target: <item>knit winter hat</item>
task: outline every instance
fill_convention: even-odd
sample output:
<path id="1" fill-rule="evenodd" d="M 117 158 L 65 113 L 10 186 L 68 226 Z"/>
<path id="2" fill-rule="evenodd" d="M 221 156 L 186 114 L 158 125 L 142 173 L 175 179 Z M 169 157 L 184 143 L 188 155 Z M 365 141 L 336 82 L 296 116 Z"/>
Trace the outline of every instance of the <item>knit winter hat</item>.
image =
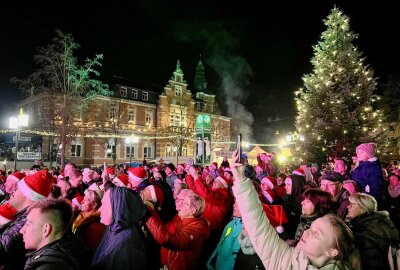
<path id="1" fill-rule="evenodd" d="M 339 173 L 334 171 L 328 170 L 326 170 L 319 179 L 320 181 L 323 180 L 327 180 L 333 182 L 338 182 L 342 183 L 344 179 L 343 180 L 343 176 Z"/>
<path id="2" fill-rule="evenodd" d="M 13 173 L 7 177 L 7 180 L 12 180 L 10 181 L 18 182 L 25 177 L 25 174 L 20 172 L 17 172 Z"/>
<path id="3" fill-rule="evenodd" d="M 25 176 L 25 178 L 18 182 L 18 187 L 25 197 L 33 201 L 37 201 L 46 198 L 50 193 L 53 182 L 53 178 L 51 174 L 46 170 L 41 170 L 34 174 Z"/>
<path id="4" fill-rule="evenodd" d="M 15 215 L 18 211 L 8 203 L 4 203 L 6 204 L 0 205 L 0 224 L 5 224 L 16 219 Z"/>
<path id="5" fill-rule="evenodd" d="M 119 175 L 115 177 L 112 181 L 116 186 L 123 187 L 127 187 L 129 182 L 129 178 L 128 175 L 121 173 Z"/>
<path id="6" fill-rule="evenodd" d="M 172 163 L 170 163 L 165 166 L 170 169 L 172 170 L 170 171 L 175 171 L 175 165 Z"/>
<path id="7" fill-rule="evenodd" d="M 377 144 L 375 143 L 366 143 L 362 144 L 361 143 L 358 147 L 357 145 L 356 151 L 362 151 L 366 153 L 370 158 L 374 156 L 377 148 Z"/>
<path id="8" fill-rule="evenodd" d="M 146 170 L 142 167 L 137 167 L 135 168 L 129 168 L 128 170 L 128 174 L 130 179 L 137 182 L 141 182 L 147 178 L 147 174 Z"/>
<path id="9" fill-rule="evenodd" d="M 274 177 L 268 176 L 264 177 L 261 181 L 261 184 L 265 183 L 271 188 L 269 189 L 274 189 L 275 184 L 276 186 L 276 181 Z"/>

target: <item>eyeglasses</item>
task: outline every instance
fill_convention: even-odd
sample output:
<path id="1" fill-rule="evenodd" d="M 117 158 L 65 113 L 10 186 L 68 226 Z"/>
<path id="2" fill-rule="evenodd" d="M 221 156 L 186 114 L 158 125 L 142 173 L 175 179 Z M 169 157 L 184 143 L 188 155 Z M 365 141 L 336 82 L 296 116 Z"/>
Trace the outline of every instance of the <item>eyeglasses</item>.
<path id="1" fill-rule="evenodd" d="M 321 184 L 320 187 L 321 189 L 326 188 L 332 188 L 336 187 L 336 184 Z"/>

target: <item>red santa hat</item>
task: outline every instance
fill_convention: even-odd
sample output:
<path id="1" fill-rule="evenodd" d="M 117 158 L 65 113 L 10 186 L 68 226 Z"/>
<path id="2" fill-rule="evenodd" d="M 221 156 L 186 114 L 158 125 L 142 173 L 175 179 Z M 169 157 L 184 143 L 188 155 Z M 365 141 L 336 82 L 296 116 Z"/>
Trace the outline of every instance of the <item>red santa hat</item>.
<path id="1" fill-rule="evenodd" d="M 212 162 L 209 166 L 210 168 L 213 167 L 216 169 L 217 167 L 218 169 L 218 163 L 216 162 Z"/>
<path id="2" fill-rule="evenodd" d="M 222 185 L 226 188 L 227 188 L 232 185 L 232 182 L 227 179 L 227 178 L 223 176 L 219 176 L 214 180 L 216 181 L 220 181 Z"/>
<path id="3" fill-rule="evenodd" d="M 129 182 L 129 178 L 128 175 L 121 173 L 113 179 L 112 182 L 118 186 L 123 187 L 127 187 Z"/>
<path id="4" fill-rule="evenodd" d="M 182 168 L 184 171 L 186 167 L 186 164 L 185 163 L 181 163 L 180 165 L 179 163 L 177 167 L 180 168 Z"/>
<path id="5" fill-rule="evenodd" d="M 115 168 L 111 166 L 110 166 L 106 168 L 106 170 L 110 178 L 113 178 L 115 175 Z"/>
<path id="6" fill-rule="evenodd" d="M 18 211 L 8 203 L 4 203 L 6 204 L 0 205 L 0 224 L 5 224 L 16 219 L 15 215 Z"/>
<path id="7" fill-rule="evenodd" d="M 269 205 L 263 204 L 263 209 L 271 225 L 272 226 L 276 229 L 278 233 L 282 233 L 284 230 L 282 224 L 287 223 L 288 219 L 284 210 L 282 206 L 280 205 Z"/>
<path id="8" fill-rule="evenodd" d="M 264 177 L 261 181 L 261 184 L 266 183 L 269 187 L 271 190 L 274 189 L 275 184 L 276 186 L 276 182 L 275 178 L 270 176 L 268 176 Z"/>
<path id="9" fill-rule="evenodd" d="M 129 168 L 128 170 L 129 178 L 132 180 L 137 182 L 141 182 L 147 178 L 147 174 L 146 170 L 142 167 L 137 167 L 135 168 Z"/>
<path id="10" fill-rule="evenodd" d="M 78 207 L 79 211 L 80 210 L 82 209 L 82 205 L 84 198 L 84 196 L 81 196 L 79 195 L 75 197 L 72 200 L 72 204 Z"/>
<path id="11" fill-rule="evenodd" d="M 20 172 L 15 172 L 13 173 L 7 177 L 7 180 L 14 181 L 14 182 L 18 182 L 24 178 L 25 176 L 25 174 Z"/>
<path id="12" fill-rule="evenodd" d="M 159 206 L 161 206 L 163 201 L 164 196 L 162 191 L 160 187 L 155 185 L 150 185 L 145 188 L 149 189 L 152 199 L 152 200 L 154 203 L 158 203 Z"/>
<path id="13" fill-rule="evenodd" d="M 53 178 L 51 174 L 46 170 L 40 170 L 34 174 L 25 176 L 25 178 L 18 182 L 18 187 L 25 197 L 33 201 L 37 201 L 46 198 L 50 193 L 53 182 Z"/>
<path id="14" fill-rule="evenodd" d="M 305 175 L 305 173 L 303 169 L 299 168 L 295 170 L 292 172 L 292 174 L 302 176 L 304 177 Z"/>

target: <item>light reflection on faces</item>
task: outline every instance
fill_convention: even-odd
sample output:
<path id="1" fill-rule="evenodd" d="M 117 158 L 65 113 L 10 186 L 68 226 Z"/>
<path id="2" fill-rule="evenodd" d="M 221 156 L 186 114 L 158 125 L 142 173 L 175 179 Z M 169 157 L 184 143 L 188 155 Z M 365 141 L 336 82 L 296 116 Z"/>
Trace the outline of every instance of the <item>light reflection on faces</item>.
<path id="1" fill-rule="evenodd" d="M 109 189 L 104 195 L 102 199 L 102 204 L 100 208 L 99 207 L 100 215 L 100 222 L 105 225 L 111 225 L 113 220 L 112 206 L 111 201 L 111 194 L 110 196 L 111 190 Z"/>
<path id="2" fill-rule="evenodd" d="M 305 199 L 301 202 L 302 208 L 302 214 L 305 215 L 313 215 L 315 212 L 315 207 L 312 202 L 308 199 L 307 198 Z"/>

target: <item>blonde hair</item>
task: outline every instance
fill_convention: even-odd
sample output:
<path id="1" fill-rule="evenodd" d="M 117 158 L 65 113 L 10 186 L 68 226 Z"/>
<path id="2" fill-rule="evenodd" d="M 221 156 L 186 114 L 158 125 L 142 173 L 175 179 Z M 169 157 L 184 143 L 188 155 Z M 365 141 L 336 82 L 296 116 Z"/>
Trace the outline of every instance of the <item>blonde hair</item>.
<path id="1" fill-rule="evenodd" d="M 354 193 L 353 195 L 349 196 L 349 199 L 350 203 L 354 203 L 358 205 L 364 210 L 368 213 L 376 212 L 377 210 L 377 202 L 374 197 L 368 194 L 362 193 Z"/>

